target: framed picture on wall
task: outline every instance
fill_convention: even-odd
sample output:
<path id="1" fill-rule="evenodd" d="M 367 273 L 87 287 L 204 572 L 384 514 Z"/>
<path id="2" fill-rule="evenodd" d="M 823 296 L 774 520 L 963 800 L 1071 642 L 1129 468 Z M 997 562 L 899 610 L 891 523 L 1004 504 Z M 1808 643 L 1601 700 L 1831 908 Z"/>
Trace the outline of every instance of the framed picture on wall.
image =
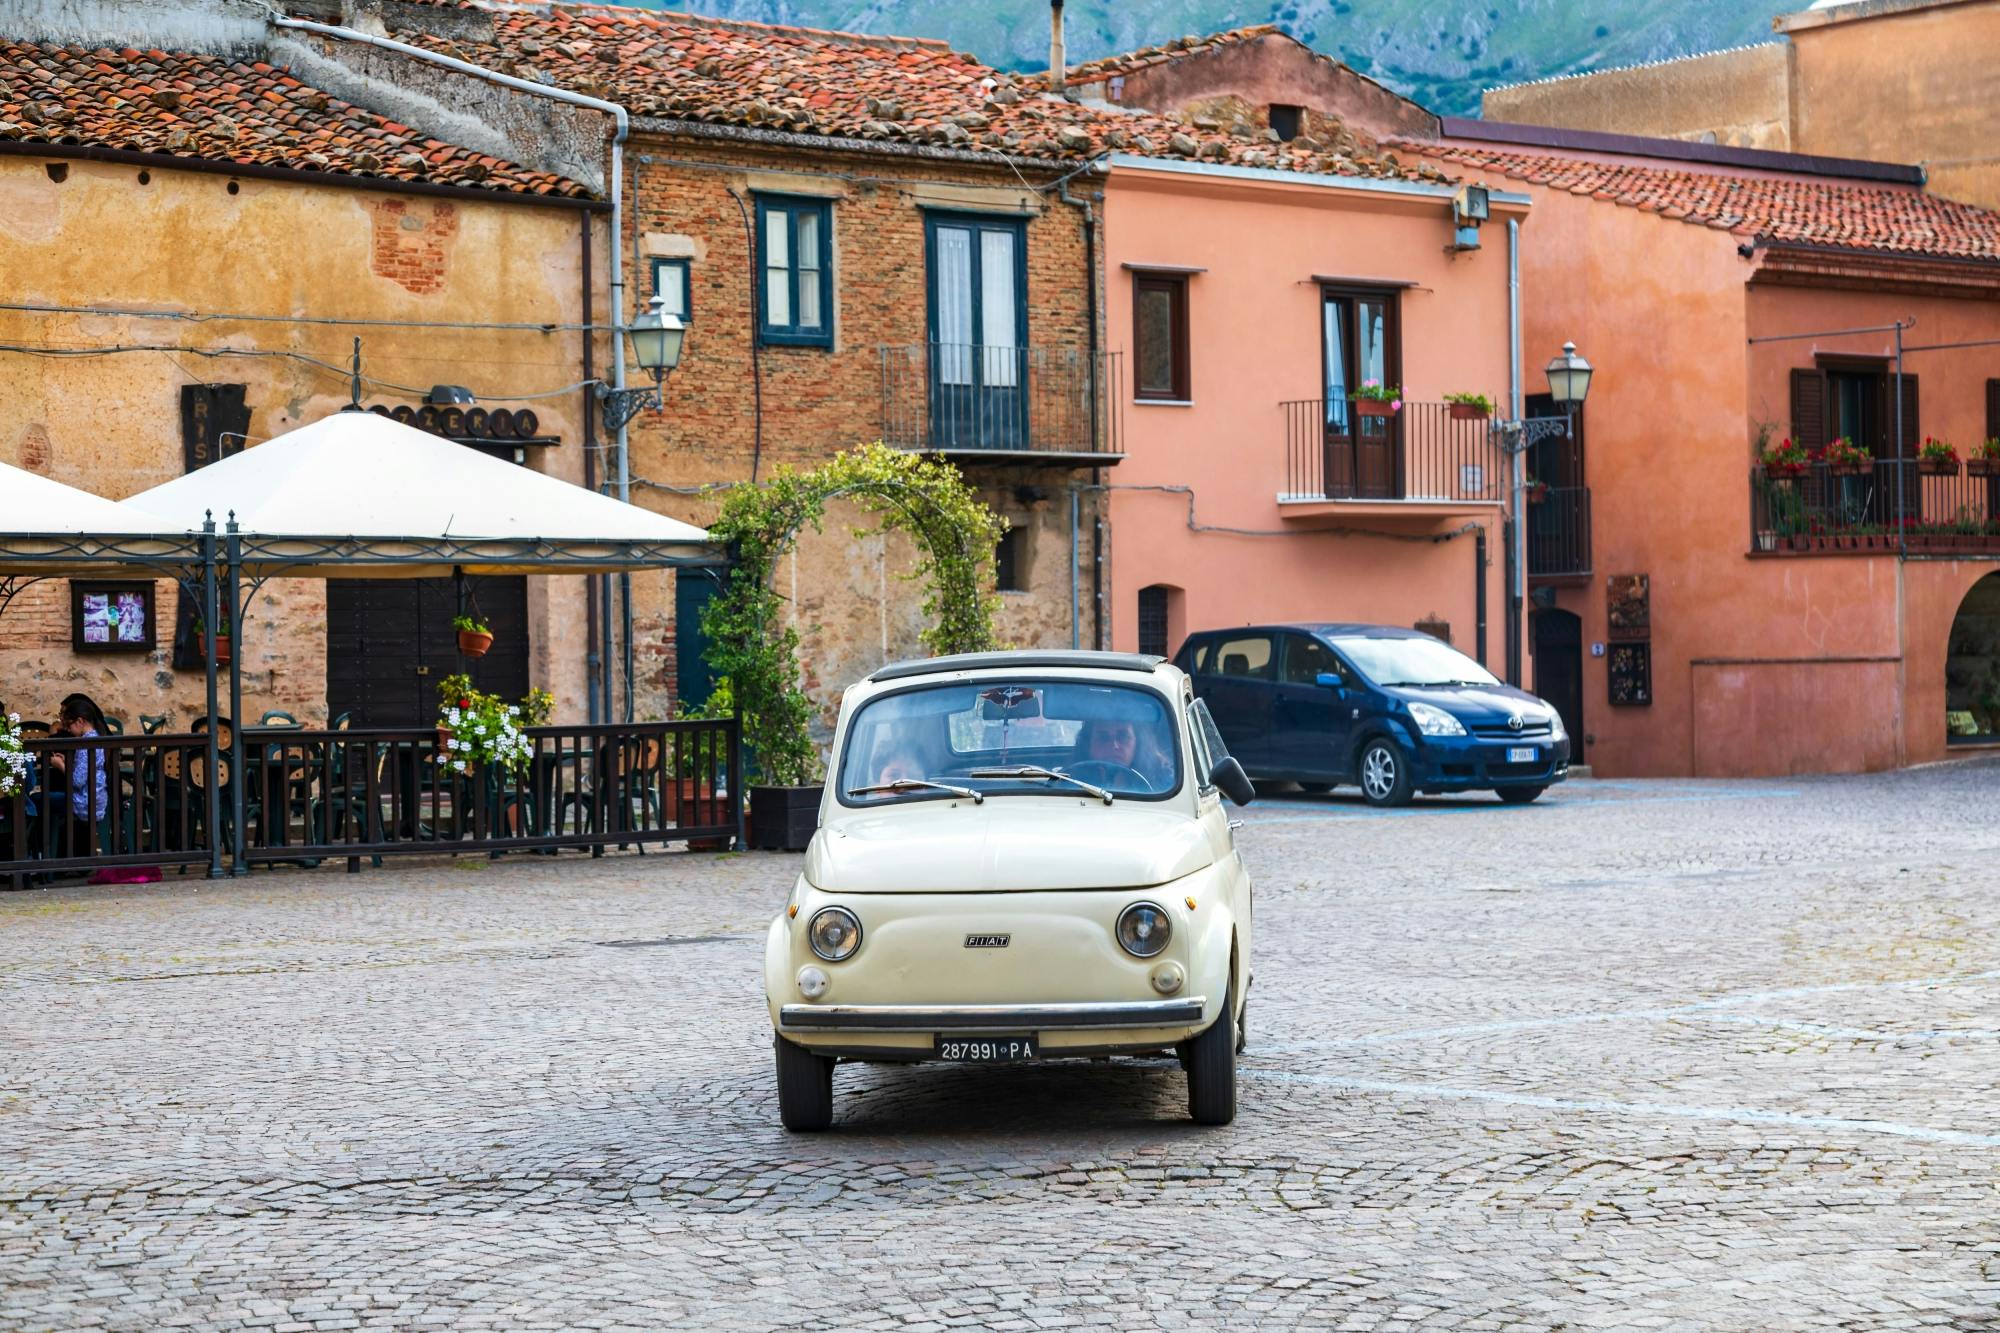
<path id="1" fill-rule="evenodd" d="M 152 581 L 71 581 L 72 649 L 79 653 L 120 652 L 150 652 L 156 647 L 155 590 Z"/>

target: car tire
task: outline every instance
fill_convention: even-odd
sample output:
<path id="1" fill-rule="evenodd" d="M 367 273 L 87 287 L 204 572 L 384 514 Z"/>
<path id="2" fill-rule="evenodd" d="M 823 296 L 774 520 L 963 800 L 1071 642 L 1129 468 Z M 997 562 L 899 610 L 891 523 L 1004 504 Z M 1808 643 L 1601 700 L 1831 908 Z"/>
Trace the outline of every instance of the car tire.
<path id="1" fill-rule="evenodd" d="M 1408 804 L 1414 792 L 1408 760 L 1400 747 L 1387 737 L 1375 737 L 1364 743 L 1357 758 L 1356 775 L 1365 801 L 1370 805 L 1382 808 L 1400 807 Z"/>
<path id="2" fill-rule="evenodd" d="M 1314 782 L 1300 781 L 1298 785 L 1303 793 L 1314 795 L 1320 795 L 1325 794 L 1331 790 L 1333 784 L 1324 782 Z"/>
<path id="3" fill-rule="evenodd" d="M 1187 1044 L 1186 1066 L 1190 1116 L 1196 1123 L 1204 1125 L 1226 1125 L 1233 1121 L 1236 1109 L 1236 1040 L 1234 984 L 1233 979 L 1226 992 L 1222 1011 L 1213 1024 Z"/>
<path id="4" fill-rule="evenodd" d="M 780 1118 L 785 1129 L 794 1132 L 818 1132 L 829 1128 L 833 1118 L 832 1089 L 833 1059 L 815 1054 L 781 1037 L 774 1037 Z"/>
<path id="5" fill-rule="evenodd" d="M 1546 786 L 1533 786 L 1529 787 L 1510 787 L 1497 789 L 1496 793 L 1501 802 L 1512 805 L 1525 805 L 1533 802 L 1545 792 Z"/>

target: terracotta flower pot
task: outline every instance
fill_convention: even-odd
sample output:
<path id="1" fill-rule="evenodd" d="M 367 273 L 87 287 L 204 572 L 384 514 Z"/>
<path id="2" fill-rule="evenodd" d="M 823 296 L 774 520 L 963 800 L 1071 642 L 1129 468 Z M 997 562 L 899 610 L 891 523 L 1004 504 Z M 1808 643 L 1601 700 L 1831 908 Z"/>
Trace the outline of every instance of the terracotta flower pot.
<path id="1" fill-rule="evenodd" d="M 1959 463 L 1955 460 L 1928 458 L 1919 458 L 1918 463 L 1920 474 L 1932 476 L 1956 476 L 1959 471 Z"/>
<path id="2" fill-rule="evenodd" d="M 1805 471 L 1805 465 L 1784 463 L 1766 462 L 1763 466 L 1768 479 L 1783 481 L 1794 480 Z"/>
<path id="3" fill-rule="evenodd" d="M 1376 417 L 1385 418 L 1393 415 L 1394 407 L 1390 401 L 1364 398 L 1355 401 L 1357 415 L 1364 417 Z"/>
<path id="4" fill-rule="evenodd" d="M 1869 474 L 1872 470 L 1873 459 L 1854 462 L 1833 463 L 1829 465 L 1830 471 L 1834 476 L 1857 476 Z"/>
<path id="5" fill-rule="evenodd" d="M 457 642 L 459 653 L 469 657 L 480 657 L 486 654 L 495 639 L 491 633 L 461 630 L 457 632 Z"/>
<path id="6" fill-rule="evenodd" d="M 229 635 L 216 635 L 214 643 L 214 651 L 215 661 L 219 664 L 229 664 L 232 660 L 232 641 Z"/>
<path id="7" fill-rule="evenodd" d="M 1481 405 L 1454 402 L 1449 404 L 1449 415 L 1453 420 L 1486 420 L 1490 415 L 1489 410 Z"/>
<path id="8" fill-rule="evenodd" d="M 2000 458 L 1981 457 L 1968 458 L 1965 462 L 1965 471 L 1968 476 L 1981 477 L 2000 476 Z"/>

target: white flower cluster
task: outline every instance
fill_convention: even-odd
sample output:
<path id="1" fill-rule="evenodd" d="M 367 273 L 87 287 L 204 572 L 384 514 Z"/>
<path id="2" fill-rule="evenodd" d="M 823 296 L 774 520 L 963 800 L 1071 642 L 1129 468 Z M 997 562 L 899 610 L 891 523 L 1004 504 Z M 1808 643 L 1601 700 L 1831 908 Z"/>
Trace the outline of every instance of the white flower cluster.
<path id="1" fill-rule="evenodd" d="M 437 763 L 461 774 L 470 774 L 476 764 L 489 764 L 508 771 L 524 770 L 532 759 L 533 744 L 518 725 L 519 707 L 494 703 L 491 707 L 449 708 L 444 711 L 442 725 L 452 733 L 440 748 L 436 758 Z"/>
<path id="2" fill-rule="evenodd" d="M 23 741 L 19 713 L 9 713 L 0 725 L 0 798 L 10 798 L 20 793 L 27 785 L 28 758 Z"/>

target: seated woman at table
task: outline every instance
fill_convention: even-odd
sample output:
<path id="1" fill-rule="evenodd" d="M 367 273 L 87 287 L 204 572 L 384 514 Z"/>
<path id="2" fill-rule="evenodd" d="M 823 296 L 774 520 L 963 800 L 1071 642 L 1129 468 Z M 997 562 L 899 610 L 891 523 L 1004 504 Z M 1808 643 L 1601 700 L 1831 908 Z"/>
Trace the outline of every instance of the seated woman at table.
<path id="1" fill-rule="evenodd" d="M 47 754 L 48 788 L 52 797 L 59 791 L 67 792 L 67 819 L 52 798 L 46 820 L 51 823 L 50 854 L 59 857 L 85 854 L 92 845 L 90 827 L 109 812 L 109 751 L 101 747 L 85 747 L 70 751 L 52 751 Z M 98 705 L 86 694 L 75 693 L 62 700 L 60 716 L 52 734 L 56 737 L 90 738 L 104 733 L 104 717 Z"/>

